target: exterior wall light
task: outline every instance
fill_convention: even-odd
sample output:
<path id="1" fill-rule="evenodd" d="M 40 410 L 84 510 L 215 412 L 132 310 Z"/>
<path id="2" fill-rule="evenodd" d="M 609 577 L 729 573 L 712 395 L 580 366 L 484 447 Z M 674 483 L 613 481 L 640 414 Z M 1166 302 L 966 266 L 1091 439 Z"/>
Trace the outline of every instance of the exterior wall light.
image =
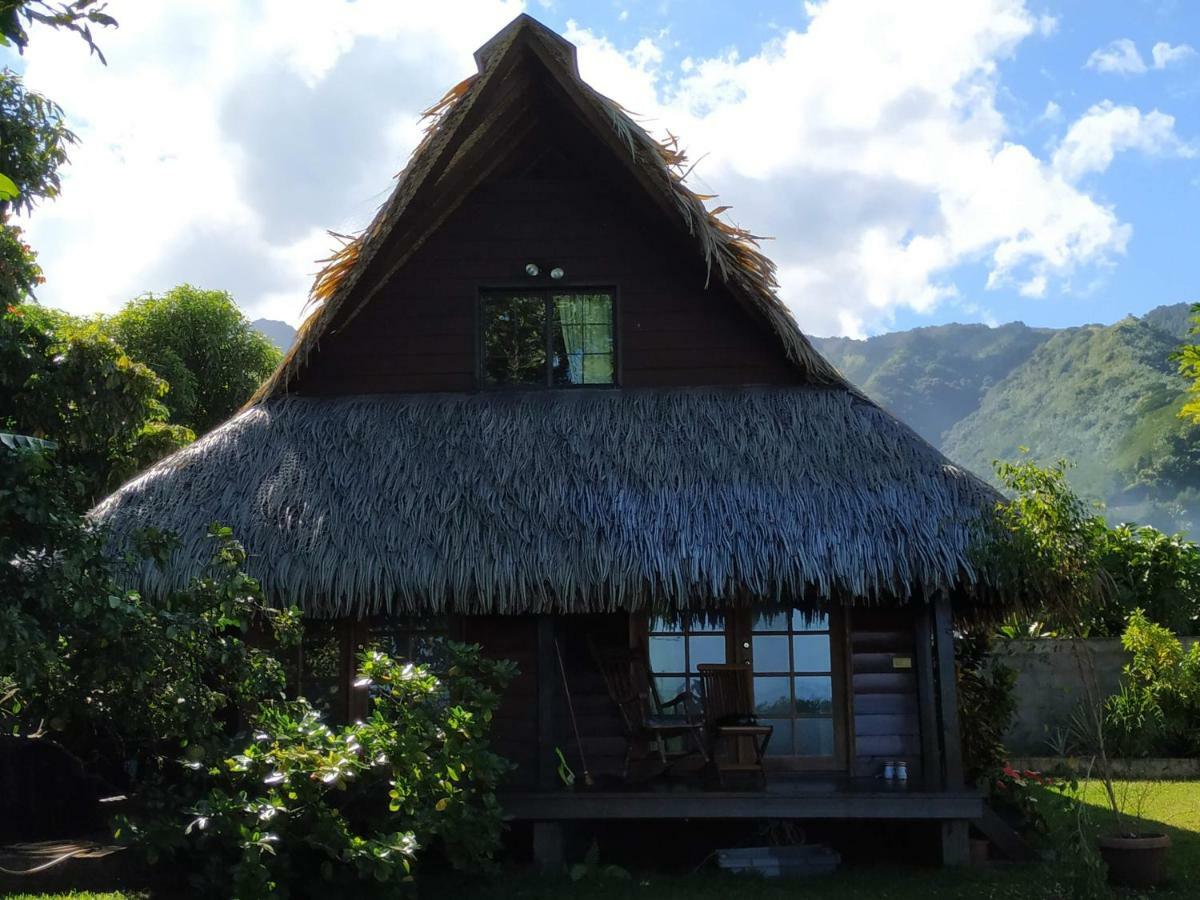
<path id="1" fill-rule="evenodd" d="M 537 264 L 531 262 L 525 265 L 525 273 L 530 277 L 534 277 L 539 276 L 540 270 Z"/>
<path id="2" fill-rule="evenodd" d="M 559 267 L 554 267 L 550 273 L 550 277 L 555 280 L 560 280 L 564 277 L 565 273 L 563 269 Z"/>

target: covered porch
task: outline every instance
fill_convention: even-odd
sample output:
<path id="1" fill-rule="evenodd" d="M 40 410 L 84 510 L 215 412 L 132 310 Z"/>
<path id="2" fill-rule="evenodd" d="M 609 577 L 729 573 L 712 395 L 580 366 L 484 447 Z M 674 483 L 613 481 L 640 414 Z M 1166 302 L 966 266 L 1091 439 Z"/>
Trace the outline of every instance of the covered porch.
<path id="1" fill-rule="evenodd" d="M 937 857 L 946 865 L 968 862 L 968 825 L 986 814 L 981 794 L 965 785 L 960 747 L 950 599 L 942 594 L 929 601 L 887 609 L 842 607 L 832 612 L 824 631 L 791 634 L 792 642 L 828 636 L 830 700 L 816 711 L 827 714 L 831 737 L 817 756 L 802 747 L 801 734 L 818 716 L 789 720 L 755 697 L 758 721 L 794 729 L 764 761 L 762 773 L 739 772 L 731 779 L 719 779 L 683 741 L 675 740 L 673 765 L 663 771 L 654 752 L 644 755 L 640 771 L 622 764 L 630 739 L 594 660 L 597 642 L 635 650 L 660 636 L 655 626 L 627 615 L 500 617 L 465 621 L 465 635 L 499 656 L 519 659 L 522 674 L 495 727 L 497 749 L 519 762 L 514 778 L 498 799 L 511 821 L 533 823 L 533 853 L 543 866 L 560 864 L 565 830 L 578 823 L 687 821 L 924 822 L 938 835 Z M 753 691 L 782 682 L 780 672 L 757 675 L 764 665 L 753 656 L 779 634 L 760 632 L 758 623 L 747 635 L 728 625 L 722 635 L 730 662 L 742 662 L 755 674 Z M 906 781 L 883 779 L 883 768 L 889 762 L 904 761 L 910 775 Z M 798 663 L 794 645 L 790 678 L 815 680 L 810 663 Z M 574 783 L 568 785 L 561 774 L 560 751 L 575 773 Z M 651 670 L 653 679 L 664 681 L 661 671 Z"/>

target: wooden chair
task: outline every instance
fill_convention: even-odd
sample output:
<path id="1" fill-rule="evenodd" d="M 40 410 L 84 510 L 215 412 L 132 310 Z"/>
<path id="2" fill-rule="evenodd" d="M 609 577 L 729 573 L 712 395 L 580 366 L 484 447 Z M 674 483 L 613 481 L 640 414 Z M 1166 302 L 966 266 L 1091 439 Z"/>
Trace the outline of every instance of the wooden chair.
<path id="1" fill-rule="evenodd" d="M 710 740 L 710 753 L 720 784 L 724 786 L 724 774 L 729 771 L 747 771 L 756 773 L 766 783 L 766 775 L 763 760 L 773 730 L 772 726 L 758 724 L 754 713 L 751 673 L 747 666 L 736 664 L 699 664 L 697 668 L 700 678 L 705 724 Z M 744 752 L 748 743 L 750 752 Z"/>
<path id="2" fill-rule="evenodd" d="M 659 696 L 644 652 L 599 653 L 593 645 L 592 652 L 601 671 L 609 694 L 620 711 L 628 742 L 622 777 L 628 781 L 630 765 L 634 758 L 648 758 L 652 748 L 656 751 L 664 773 L 671 767 L 665 742 L 673 738 L 685 738 L 691 742 L 706 765 L 709 761 L 703 734 L 705 724 L 687 707 L 692 695 L 685 692 L 664 703 Z M 689 756 L 691 750 L 670 755 L 676 757 Z"/>

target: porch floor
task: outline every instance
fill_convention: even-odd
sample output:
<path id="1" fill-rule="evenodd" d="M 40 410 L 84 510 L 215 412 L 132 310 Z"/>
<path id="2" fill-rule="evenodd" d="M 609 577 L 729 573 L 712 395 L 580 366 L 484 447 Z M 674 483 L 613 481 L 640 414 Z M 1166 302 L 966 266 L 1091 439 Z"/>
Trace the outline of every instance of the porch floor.
<path id="1" fill-rule="evenodd" d="M 668 780 L 622 787 L 609 786 L 550 791 L 502 792 L 498 798 L 507 818 L 514 820 L 549 821 L 611 819 L 833 819 L 974 820 L 983 815 L 983 799 L 976 790 L 949 791 L 924 785 L 918 781 L 902 785 L 871 778 L 769 774 L 765 785 L 744 790 L 706 789 L 695 784 L 672 783 Z"/>

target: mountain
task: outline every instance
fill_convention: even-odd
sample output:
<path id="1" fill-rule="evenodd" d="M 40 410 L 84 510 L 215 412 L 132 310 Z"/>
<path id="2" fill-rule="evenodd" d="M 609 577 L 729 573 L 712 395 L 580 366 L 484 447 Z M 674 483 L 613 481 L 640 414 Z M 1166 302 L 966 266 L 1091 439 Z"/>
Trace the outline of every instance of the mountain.
<path id="1" fill-rule="evenodd" d="M 980 324 L 950 324 L 889 333 L 862 340 L 812 337 L 813 344 L 854 383 L 956 461 L 985 477 L 993 476 L 992 460 L 1015 458 L 1025 446 L 1034 458 L 1045 463 L 1063 456 L 1075 463 L 1070 480 L 1082 495 L 1105 503 L 1111 519 L 1144 522 L 1171 531 L 1200 526 L 1200 429 L 1177 418 L 1187 386 L 1168 357 L 1186 339 L 1191 324 L 1189 303 L 1154 308 L 1139 318 L 1130 316 L 1112 325 L 1086 325 L 1064 329 L 1034 328 L 1019 322 L 993 327 Z M 258 318 L 251 324 L 285 352 L 290 347 L 296 331 L 285 322 Z"/>
<path id="2" fill-rule="evenodd" d="M 295 336 L 295 329 L 286 322 L 262 318 L 252 321 L 251 326 L 260 332 L 278 348 L 286 353 L 290 348 Z"/>
<path id="3" fill-rule="evenodd" d="M 1080 494 L 1106 503 L 1110 518 L 1146 522 L 1168 530 L 1187 529 L 1200 511 L 1200 452 L 1200 429 L 1177 418 L 1187 387 L 1169 356 L 1185 340 L 1191 322 L 1188 303 L 1156 308 L 1140 318 L 1131 316 L 1111 325 L 1087 325 L 1062 329 L 1035 329 L 1018 322 L 1002 326 L 950 325 L 885 334 L 862 341 L 839 338 L 814 338 L 816 346 L 864 391 L 905 421 L 956 461 L 989 478 L 993 459 L 1014 459 L 1025 446 L 1034 458 L 1045 463 L 1064 456 L 1076 464 L 1070 479 Z"/>

